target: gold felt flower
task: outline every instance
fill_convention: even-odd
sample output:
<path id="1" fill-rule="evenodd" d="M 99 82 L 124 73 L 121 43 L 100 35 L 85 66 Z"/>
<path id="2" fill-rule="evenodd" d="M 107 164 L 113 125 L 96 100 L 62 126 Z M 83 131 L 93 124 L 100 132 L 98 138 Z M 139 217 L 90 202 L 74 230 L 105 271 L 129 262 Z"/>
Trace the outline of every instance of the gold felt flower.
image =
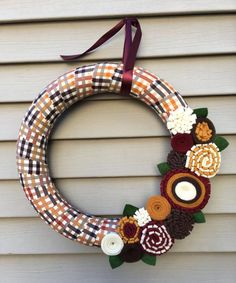
<path id="1" fill-rule="evenodd" d="M 186 154 L 187 156 L 185 167 L 190 169 L 191 171 L 196 173 L 197 175 L 209 178 L 214 177 L 217 173 L 220 167 L 221 159 L 221 155 L 219 151 L 219 148 L 213 143 L 209 143 L 207 144 L 197 144 L 192 147 Z"/>

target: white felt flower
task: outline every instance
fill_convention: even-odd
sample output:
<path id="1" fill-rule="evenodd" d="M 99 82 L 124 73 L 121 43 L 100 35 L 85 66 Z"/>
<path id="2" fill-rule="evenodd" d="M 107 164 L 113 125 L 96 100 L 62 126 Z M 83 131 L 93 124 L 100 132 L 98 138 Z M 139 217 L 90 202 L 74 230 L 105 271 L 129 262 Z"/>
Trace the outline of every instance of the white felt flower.
<path id="1" fill-rule="evenodd" d="M 101 248 L 104 253 L 110 256 L 118 255 L 121 251 L 122 250 L 124 245 L 123 241 L 119 235 L 115 233 L 110 233 L 106 235 L 105 235 L 102 240 L 101 243 Z"/>
<path id="2" fill-rule="evenodd" d="M 148 212 L 145 208 L 140 208 L 140 209 L 136 211 L 134 216 L 133 216 L 137 221 L 139 226 L 141 226 L 141 227 L 145 225 L 152 220 L 151 219 L 151 218 Z"/>
<path id="3" fill-rule="evenodd" d="M 190 133 L 193 126 L 196 122 L 197 117 L 196 114 L 193 114 L 193 110 L 189 107 L 183 107 L 185 108 L 180 108 L 174 111 L 171 111 L 169 116 L 167 120 L 167 127 L 170 131 L 174 135 L 178 133 Z"/>

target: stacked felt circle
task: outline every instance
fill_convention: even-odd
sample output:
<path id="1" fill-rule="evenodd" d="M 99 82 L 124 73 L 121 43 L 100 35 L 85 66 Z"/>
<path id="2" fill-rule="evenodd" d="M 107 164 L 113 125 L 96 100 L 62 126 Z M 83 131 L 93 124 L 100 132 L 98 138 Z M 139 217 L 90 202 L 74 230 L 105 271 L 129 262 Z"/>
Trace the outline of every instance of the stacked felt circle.
<path id="1" fill-rule="evenodd" d="M 210 196 L 210 183 L 208 179 L 201 177 L 199 177 L 195 174 L 186 170 L 177 169 L 171 171 L 165 175 L 162 181 L 160 186 L 161 190 L 161 194 L 165 197 L 174 208 L 180 208 L 187 211 L 197 211 L 202 209 L 207 203 Z"/>

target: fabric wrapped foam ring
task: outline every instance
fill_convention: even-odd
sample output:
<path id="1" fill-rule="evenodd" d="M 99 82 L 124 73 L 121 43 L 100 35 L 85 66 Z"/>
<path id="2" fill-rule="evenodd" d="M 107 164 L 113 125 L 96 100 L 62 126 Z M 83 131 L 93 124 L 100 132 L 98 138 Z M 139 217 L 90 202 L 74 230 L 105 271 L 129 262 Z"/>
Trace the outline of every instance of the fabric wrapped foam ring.
<path id="1" fill-rule="evenodd" d="M 17 164 L 20 180 L 25 193 L 30 202 L 36 210 L 41 218 L 57 232 L 70 239 L 91 246 L 100 246 L 102 238 L 107 234 L 116 231 L 119 219 L 115 218 L 98 217 L 83 213 L 78 209 L 67 202 L 56 187 L 50 175 L 47 161 L 47 149 L 48 139 L 52 129 L 57 120 L 63 112 L 75 103 L 83 99 L 96 94 L 109 93 L 120 94 L 122 78 L 123 64 L 117 63 L 101 62 L 76 68 L 62 75 L 52 82 L 47 85 L 34 100 L 24 117 L 19 133 L 17 144 Z M 132 85 L 130 96 L 142 101 L 158 114 L 162 121 L 166 123 L 171 111 L 181 110 L 187 108 L 187 103 L 182 97 L 170 84 L 144 69 L 139 67 L 134 67 Z"/>

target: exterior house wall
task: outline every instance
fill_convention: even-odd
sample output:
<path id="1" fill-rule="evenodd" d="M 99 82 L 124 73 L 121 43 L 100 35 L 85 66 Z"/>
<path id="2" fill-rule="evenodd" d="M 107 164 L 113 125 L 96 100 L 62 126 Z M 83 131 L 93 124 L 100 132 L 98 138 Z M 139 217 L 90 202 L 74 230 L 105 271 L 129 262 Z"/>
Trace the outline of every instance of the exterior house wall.
<path id="1" fill-rule="evenodd" d="M 232 0 L 199 0 L 195 1 L 181 0 L 142 0 L 64 1 L 2 0 L 0 6 L 0 162 L 0 282 L 34 283 L 39 282 L 79 282 L 83 283 L 116 282 L 178 282 L 182 283 L 203 282 L 235 282 L 236 227 L 235 222 L 236 204 L 236 89 L 235 76 L 236 72 L 235 37 L 236 18 L 233 13 L 236 9 L 236 2 Z M 210 115 L 219 133 L 227 138 L 231 145 L 223 154 L 223 162 L 219 175 L 212 180 L 212 197 L 205 210 L 207 224 L 195 225 L 193 233 L 185 240 L 177 242 L 172 251 L 158 259 L 156 268 L 139 263 L 130 265 L 126 264 L 116 270 L 110 270 L 107 256 L 102 255 L 99 249 L 82 246 L 67 239 L 54 232 L 39 219 L 25 197 L 18 180 L 15 162 L 15 151 L 17 135 L 21 120 L 33 99 L 41 89 L 59 75 L 74 67 L 96 61 L 119 61 L 122 53 L 123 37 L 122 32 L 104 46 L 80 62 L 63 62 L 58 54 L 72 54 L 85 50 L 101 35 L 125 15 L 137 15 L 143 28 L 143 37 L 136 64 L 148 69 L 169 82 L 182 94 L 191 107 L 209 107 Z M 160 178 L 156 169 L 156 164 L 163 161 L 169 149 L 167 130 L 153 111 L 133 99 L 104 94 L 90 98 L 74 106 L 61 120 L 52 135 L 49 156 L 51 172 L 60 190 L 70 202 L 88 212 L 101 215 L 118 215 L 126 202 L 141 206 L 147 197 L 159 191 Z"/>

